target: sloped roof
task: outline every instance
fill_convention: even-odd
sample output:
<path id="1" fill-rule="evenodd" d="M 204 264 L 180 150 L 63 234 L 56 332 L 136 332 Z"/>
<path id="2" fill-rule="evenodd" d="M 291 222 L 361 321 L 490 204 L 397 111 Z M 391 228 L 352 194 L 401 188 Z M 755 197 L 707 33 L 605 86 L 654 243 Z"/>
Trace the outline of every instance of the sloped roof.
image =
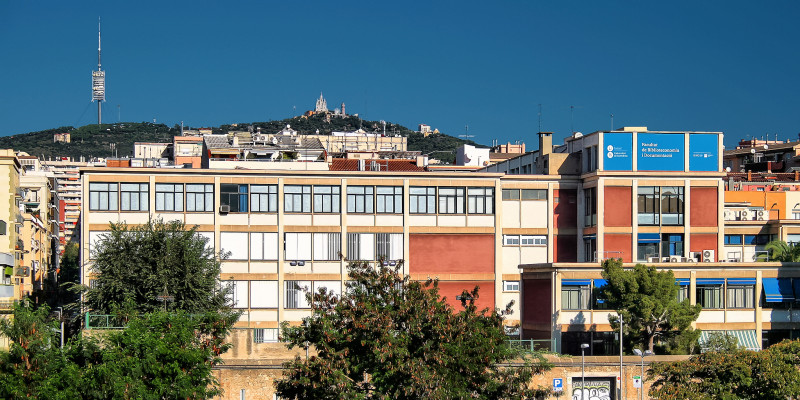
<path id="1" fill-rule="evenodd" d="M 210 149 L 215 148 L 221 148 L 230 147 L 228 140 L 226 135 L 204 135 L 203 138 L 205 142 L 206 147 Z"/>
<path id="2" fill-rule="evenodd" d="M 425 168 L 417 166 L 416 160 L 400 160 L 383 159 L 379 160 L 365 160 L 365 171 L 396 172 L 425 172 Z M 333 159 L 330 165 L 330 171 L 359 171 L 359 160 L 355 159 Z"/>

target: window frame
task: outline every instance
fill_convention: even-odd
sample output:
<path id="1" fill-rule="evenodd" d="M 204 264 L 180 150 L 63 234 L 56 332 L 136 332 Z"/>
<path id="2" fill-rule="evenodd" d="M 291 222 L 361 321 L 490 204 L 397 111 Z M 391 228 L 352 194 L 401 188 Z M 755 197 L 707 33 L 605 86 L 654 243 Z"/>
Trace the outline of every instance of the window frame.
<path id="1" fill-rule="evenodd" d="M 250 213 L 277 213 L 278 207 L 278 185 L 272 184 L 250 184 Z M 263 187 L 265 191 L 261 191 Z M 265 204 L 265 208 L 261 206 Z"/>
<path id="2" fill-rule="evenodd" d="M 437 198 L 437 188 L 433 186 L 411 186 L 409 189 L 409 210 L 410 214 L 436 214 Z M 424 210 L 420 212 L 420 206 L 423 206 Z"/>
<path id="3" fill-rule="evenodd" d="M 284 185 L 284 213 L 311 213 L 312 207 L 312 185 Z M 288 189 L 292 191 L 287 191 Z"/>
<path id="4" fill-rule="evenodd" d="M 229 206 L 229 213 L 249 213 L 249 184 L 225 183 L 220 185 L 220 206 L 225 205 Z"/>
<path id="5" fill-rule="evenodd" d="M 188 212 L 199 213 L 214 212 L 214 184 L 206 183 L 187 183 L 185 186 L 185 196 L 184 196 L 186 203 L 184 209 Z M 199 204 L 202 207 L 198 207 Z"/>
<path id="6" fill-rule="evenodd" d="M 734 285 L 726 285 L 725 304 L 727 309 L 751 309 L 755 308 L 755 285 L 741 285 L 738 284 Z M 743 295 L 736 295 L 742 291 Z"/>
<path id="7" fill-rule="evenodd" d="M 403 214 L 403 186 L 375 186 L 375 199 L 376 205 L 374 209 L 376 214 Z M 386 193 L 381 193 L 382 190 Z"/>
<path id="8" fill-rule="evenodd" d="M 375 214 L 375 186 L 353 185 L 351 186 L 347 186 L 346 195 L 347 193 L 347 214 Z"/>
<path id="9" fill-rule="evenodd" d="M 184 183 L 155 183 L 155 212 L 184 212 Z M 171 190 L 164 190 L 168 186 L 172 186 Z M 166 207 L 169 202 L 172 207 Z"/>
<path id="10" fill-rule="evenodd" d="M 495 187 L 467 187 L 466 190 L 467 213 L 477 215 L 494 215 L 494 199 Z"/>
<path id="11" fill-rule="evenodd" d="M 119 182 L 89 182 L 89 199 L 88 203 L 90 211 L 113 211 L 115 212 L 119 210 Z M 104 189 L 99 187 L 105 185 Z M 105 203 L 104 207 L 101 203 Z"/>
<path id="12" fill-rule="evenodd" d="M 438 207 L 438 214 L 448 214 L 461 215 L 465 214 L 466 187 L 437 187 Z"/>
<path id="13" fill-rule="evenodd" d="M 568 311 L 590 310 L 590 303 L 592 295 L 590 285 L 561 285 L 561 310 Z M 578 304 L 575 305 L 571 304 L 574 302 Z M 569 294 L 571 296 L 565 296 L 565 294 Z M 565 298 L 568 303 L 565 304 Z"/>
<path id="14" fill-rule="evenodd" d="M 341 213 L 341 187 L 336 185 L 314 185 L 312 188 L 313 198 L 312 200 L 314 213 Z"/>
<path id="15" fill-rule="evenodd" d="M 703 284 L 699 285 L 696 285 L 696 303 L 701 305 L 703 310 L 721 310 L 725 308 L 724 290 L 723 285 L 713 284 Z M 707 299 L 706 294 L 712 292 L 718 292 L 719 299 Z M 711 304 L 710 306 L 706 306 L 707 300 L 710 302 L 718 302 L 718 304 Z"/>

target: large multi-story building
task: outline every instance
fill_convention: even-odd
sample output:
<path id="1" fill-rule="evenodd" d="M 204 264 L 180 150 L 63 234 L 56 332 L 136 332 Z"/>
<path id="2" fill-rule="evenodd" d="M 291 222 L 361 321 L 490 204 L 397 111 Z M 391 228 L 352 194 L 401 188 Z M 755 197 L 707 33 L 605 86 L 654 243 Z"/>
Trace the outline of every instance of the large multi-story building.
<path id="1" fill-rule="evenodd" d="M 20 203 L 22 199 L 22 194 L 19 188 L 20 171 L 21 167 L 19 161 L 12 150 L 0 150 L 0 193 L 4 194 L 0 203 L 0 314 L 10 314 L 13 310 L 13 304 L 21 298 L 22 294 L 29 290 L 26 286 L 22 276 L 24 271 L 19 268 L 22 243 L 20 235 L 20 228 L 22 224 L 22 219 L 20 213 Z M 0 348 L 7 347 L 7 338 L 0 338 Z"/>

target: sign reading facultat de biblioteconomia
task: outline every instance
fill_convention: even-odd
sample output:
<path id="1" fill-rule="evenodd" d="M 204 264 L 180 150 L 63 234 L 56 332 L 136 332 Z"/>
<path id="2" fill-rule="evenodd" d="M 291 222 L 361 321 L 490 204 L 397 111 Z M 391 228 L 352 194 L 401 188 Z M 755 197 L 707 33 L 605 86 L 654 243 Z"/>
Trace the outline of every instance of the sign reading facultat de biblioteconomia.
<path id="1" fill-rule="evenodd" d="M 633 134 L 626 132 L 618 133 L 605 133 L 603 138 L 604 170 L 611 171 L 633 171 L 633 160 L 636 156 L 637 171 L 685 171 L 685 134 L 675 133 L 638 133 L 636 143 L 633 143 Z M 715 134 L 689 134 L 689 171 L 719 171 L 719 136 Z"/>

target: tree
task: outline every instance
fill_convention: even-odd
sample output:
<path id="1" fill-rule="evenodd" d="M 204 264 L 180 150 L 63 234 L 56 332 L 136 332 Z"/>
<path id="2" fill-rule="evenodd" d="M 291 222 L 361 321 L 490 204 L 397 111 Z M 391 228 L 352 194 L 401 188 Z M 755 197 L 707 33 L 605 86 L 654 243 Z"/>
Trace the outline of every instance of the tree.
<path id="1" fill-rule="evenodd" d="M 731 352 L 742 349 L 741 348 L 736 337 L 725 332 L 712 332 L 703 343 L 702 346 L 704 352 Z"/>
<path id="2" fill-rule="evenodd" d="M 797 366 L 800 359 L 800 341 L 784 341 L 765 350 L 757 352 L 742 349 L 723 352 L 707 352 L 683 361 L 653 363 L 649 372 L 650 377 L 655 379 L 649 393 L 653 398 L 672 399 L 776 399 L 796 398 L 800 393 L 800 371 Z"/>
<path id="3" fill-rule="evenodd" d="M 298 357 L 285 364 L 284 378 L 276 383 L 278 396 L 292 399 L 450 399 L 461 398 L 488 399 L 526 398 L 546 393 L 545 389 L 530 388 L 530 378 L 550 366 L 540 357 L 534 362 L 529 358 L 521 358 L 519 367 L 502 365 L 521 355 L 507 344 L 503 329 L 503 314 L 496 310 L 477 310 L 475 300 L 478 296 L 477 288 L 462 295 L 463 309 L 457 312 L 439 296 L 437 281 L 420 282 L 410 281 L 398 272 L 400 267 L 372 266 L 367 263 L 351 263 L 348 268 L 350 281 L 340 298 L 322 289 L 310 297 L 312 312 L 299 327 L 283 327 L 283 339 L 290 348 L 311 345 L 317 354 L 305 359 Z"/>
<path id="4" fill-rule="evenodd" d="M 109 313 L 123 308 L 126 299 L 132 300 L 138 311 L 145 312 L 163 309 L 165 304 L 159 297 L 166 290 L 174 299 L 169 308 L 195 313 L 226 308 L 226 291 L 221 289 L 220 274 L 220 261 L 206 244 L 207 239 L 197 234 L 194 227 L 189 229 L 180 221 L 163 222 L 159 219 L 137 226 L 128 226 L 124 224 L 111 224 L 111 229 L 94 246 L 92 266 L 97 276 L 97 287 L 87 291 L 86 300 L 91 309 Z"/>
<path id="5" fill-rule="evenodd" d="M 788 262 L 800 262 L 800 247 L 794 243 L 790 243 L 780 240 L 775 240 L 770 242 L 764 247 L 767 252 L 769 261 Z M 761 255 L 759 261 L 767 261 L 767 257 Z"/>
<path id="6" fill-rule="evenodd" d="M 681 342 L 680 335 L 698 336 L 699 332 L 694 332 L 689 325 L 698 318 L 701 305 L 691 305 L 688 299 L 678 302 L 678 289 L 672 271 L 657 271 L 654 267 L 638 264 L 631 270 L 623 270 L 621 260 L 617 259 L 604 260 L 602 276 L 607 280 L 607 285 L 599 289 L 599 294 L 624 320 L 626 336 L 638 338 L 641 345 L 652 351 L 657 339 L 666 342 Z M 618 330 L 619 324 L 617 315 L 609 317 L 613 328 Z"/>

